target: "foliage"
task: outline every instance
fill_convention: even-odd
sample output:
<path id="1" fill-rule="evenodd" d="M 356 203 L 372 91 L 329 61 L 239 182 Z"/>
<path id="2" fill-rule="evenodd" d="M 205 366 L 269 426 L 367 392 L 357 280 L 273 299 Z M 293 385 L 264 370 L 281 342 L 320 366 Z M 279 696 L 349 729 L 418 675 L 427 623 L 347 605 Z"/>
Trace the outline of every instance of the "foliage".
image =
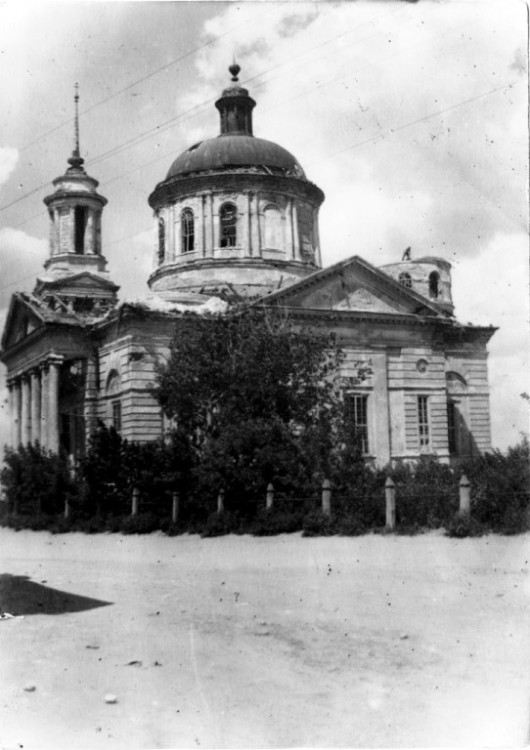
<path id="1" fill-rule="evenodd" d="M 332 516 L 325 514 L 321 511 L 313 510 L 304 517 L 303 524 L 303 537 L 318 536 L 329 536 L 337 533 L 337 526 L 335 520 Z"/>
<path id="2" fill-rule="evenodd" d="M 530 446 L 526 439 L 515 447 L 509 448 L 505 455 L 498 451 L 494 451 L 461 463 L 458 470 L 465 473 L 471 484 L 471 509 L 473 517 L 480 523 L 489 527 L 494 531 L 504 533 L 517 533 L 530 528 Z"/>
<path id="3" fill-rule="evenodd" d="M 167 415 L 177 421 L 180 438 L 193 458 L 192 475 L 198 497 L 213 496 L 223 487 L 228 509 L 243 511 L 246 502 L 263 493 L 265 487 L 272 481 L 277 489 L 298 492 L 322 480 L 339 460 L 343 441 L 339 440 L 344 411 L 341 404 L 339 367 L 344 355 L 332 336 L 296 327 L 283 312 L 242 305 L 223 315 L 200 316 L 192 314 L 184 315 L 176 329 L 167 364 L 159 368 L 156 395 Z M 370 370 L 366 365 L 358 366 L 357 380 L 361 381 Z"/>
<path id="4" fill-rule="evenodd" d="M 160 519 L 154 513 L 143 513 L 123 518 L 120 527 L 120 531 L 125 534 L 141 534 L 152 533 L 160 528 Z"/>
<path id="5" fill-rule="evenodd" d="M 396 521 L 398 525 L 413 528 L 417 526 L 434 529 L 444 525 L 453 517 L 458 508 L 458 475 L 445 464 L 440 463 L 435 456 L 422 457 L 414 463 L 396 462 L 390 473 L 396 488 Z"/>
<path id="6" fill-rule="evenodd" d="M 71 477 L 67 457 L 47 451 L 37 443 L 20 446 L 17 450 L 5 448 L 4 465 L 0 473 L 0 477 L 7 501 L 8 513 L 35 516 L 51 515 L 63 512 L 66 499 L 72 500 L 75 495 L 75 485 Z"/>
<path id="7" fill-rule="evenodd" d="M 259 511 L 249 529 L 254 536 L 269 536 L 284 533 L 291 533 L 301 531 L 303 526 L 304 513 L 303 509 L 294 510 L 273 508 L 268 509 L 266 508 Z"/>
<path id="8" fill-rule="evenodd" d="M 477 537 L 481 536 L 487 533 L 487 529 L 478 521 L 468 514 L 464 515 L 456 514 L 449 522 L 446 526 L 446 535 L 454 538 Z"/>

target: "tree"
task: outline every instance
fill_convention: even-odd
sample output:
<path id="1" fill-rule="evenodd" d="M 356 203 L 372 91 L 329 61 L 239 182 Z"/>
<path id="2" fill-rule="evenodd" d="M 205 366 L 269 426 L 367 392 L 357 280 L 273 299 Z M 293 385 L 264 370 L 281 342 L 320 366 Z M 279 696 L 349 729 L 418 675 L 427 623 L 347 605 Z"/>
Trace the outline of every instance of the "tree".
<path id="1" fill-rule="evenodd" d="M 176 424 L 176 432 L 182 445 L 186 444 L 195 457 L 195 475 L 199 492 L 216 492 L 222 485 L 229 500 L 241 506 L 243 499 L 262 494 L 268 482 L 274 482 L 277 488 L 297 489 L 329 474 L 334 457 L 344 446 L 339 437 L 343 422 L 340 367 L 344 354 L 333 335 L 299 327 L 282 311 L 247 305 L 234 308 L 224 315 L 201 315 L 186 313 L 178 322 L 166 364 L 159 367 L 155 393 L 165 412 Z M 357 380 L 363 380 L 369 369 L 366 365 L 358 365 Z"/>

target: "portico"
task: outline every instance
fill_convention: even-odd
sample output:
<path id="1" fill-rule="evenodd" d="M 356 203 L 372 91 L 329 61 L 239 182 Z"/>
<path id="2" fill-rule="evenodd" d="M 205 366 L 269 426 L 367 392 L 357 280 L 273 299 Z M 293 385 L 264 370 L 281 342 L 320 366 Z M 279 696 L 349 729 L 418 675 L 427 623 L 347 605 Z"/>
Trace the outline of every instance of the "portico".
<path id="1" fill-rule="evenodd" d="M 56 453 L 59 449 L 59 394 L 60 368 L 64 358 L 57 356 L 49 356 L 31 368 L 11 376 L 8 381 L 9 399 L 12 429 L 11 442 L 13 447 L 37 442 L 43 447 Z"/>

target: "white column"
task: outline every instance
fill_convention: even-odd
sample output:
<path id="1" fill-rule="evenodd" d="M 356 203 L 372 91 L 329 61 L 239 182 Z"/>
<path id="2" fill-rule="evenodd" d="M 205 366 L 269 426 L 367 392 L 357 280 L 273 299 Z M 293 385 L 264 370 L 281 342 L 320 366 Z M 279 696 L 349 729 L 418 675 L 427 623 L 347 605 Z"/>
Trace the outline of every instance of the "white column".
<path id="1" fill-rule="evenodd" d="M 252 193 L 247 193 L 247 224 L 246 222 L 247 229 L 247 242 L 246 255 L 251 257 L 253 254 L 253 249 L 252 226 L 253 222 L 252 217 Z"/>
<path id="2" fill-rule="evenodd" d="M 167 222 L 167 243 L 166 252 L 169 262 L 174 262 L 176 257 L 177 249 L 175 239 L 175 206 L 171 205 L 168 209 Z"/>
<path id="3" fill-rule="evenodd" d="M 43 363 L 41 366 L 41 428 L 40 432 L 41 436 L 40 438 L 42 447 L 47 448 L 48 446 L 48 414 L 49 392 L 49 370 L 48 363 Z"/>
<path id="4" fill-rule="evenodd" d="M 30 388 L 29 377 L 27 373 L 22 374 L 21 397 L 21 442 L 24 446 L 31 442 L 31 423 L 30 400 Z"/>
<path id="5" fill-rule="evenodd" d="M 21 383 L 19 377 L 13 381 L 12 387 L 13 391 L 13 407 L 12 430 L 12 448 L 17 449 L 21 442 Z"/>
<path id="6" fill-rule="evenodd" d="M 38 369 L 31 370 L 31 443 L 40 442 L 41 436 L 41 389 L 40 374 Z"/>
<path id="7" fill-rule="evenodd" d="M 313 245 L 315 253 L 315 261 L 318 266 L 322 267 L 321 251 L 320 246 L 319 228 L 318 219 L 318 209 L 313 209 L 312 216 L 313 214 Z"/>
<path id="8" fill-rule="evenodd" d="M 95 213 L 92 207 L 86 207 L 87 217 L 85 233 L 84 254 L 88 254 L 92 255 L 95 253 L 96 237 L 96 228 Z"/>
<path id="9" fill-rule="evenodd" d="M 59 374 L 60 362 L 51 360 L 49 364 L 48 389 L 48 415 L 47 448 L 52 451 L 57 453 L 59 449 Z"/>
<path id="10" fill-rule="evenodd" d="M 291 205 L 292 209 L 291 222 L 291 226 L 293 230 L 293 256 L 294 260 L 300 260 L 300 239 L 298 235 L 298 212 L 296 208 L 296 203 L 294 200 Z"/>
<path id="11" fill-rule="evenodd" d="M 294 249 L 293 226 L 293 219 L 292 215 L 293 205 L 293 201 L 290 197 L 287 202 L 286 209 L 286 256 L 289 254 L 292 259 L 294 259 Z"/>
<path id="12" fill-rule="evenodd" d="M 214 216 L 213 197 L 212 192 L 208 196 L 208 216 L 207 218 L 209 227 L 208 236 L 208 248 L 209 252 L 206 254 L 213 258 L 214 253 L 214 249 L 216 246 L 216 236 Z"/>
<path id="13" fill-rule="evenodd" d="M 262 234 L 261 230 L 260 207 L 260 194 L 257 192 L 255 195 L 255 208 L 254 212 L 256 224 L 257 232 L 257 252 L 256 254 L 260 257 L 262 257 L 263 249 Z"/>

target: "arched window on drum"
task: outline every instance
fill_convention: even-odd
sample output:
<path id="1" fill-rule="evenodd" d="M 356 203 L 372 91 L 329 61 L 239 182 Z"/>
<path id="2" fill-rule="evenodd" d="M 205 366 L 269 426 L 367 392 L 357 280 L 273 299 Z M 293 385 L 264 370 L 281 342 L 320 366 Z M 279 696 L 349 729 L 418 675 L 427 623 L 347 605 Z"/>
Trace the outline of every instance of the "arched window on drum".
<path id="1" fill-rule="evenodd" d="M 189 208 L 185 208 L 181 214 L 181 252 L 186 253 L 193 252 L 195 248 L 194 247 L 195 235 L 194 228 L 194 216 L 193 211 Z"/>
<path id="2" fill-rule="evenodd" d="M 282 249 L 282 218 L 281 213 L 277 206 L 271 204 L 266 206 L 264 213 L 264 247 L 271 249 Z"/>
<path id="3" fill-rule="evenodd" d="M 226 248 L 235 247 L 237 243 L 237 207 L 232 203 L 226 203 L 221 206 L 220 213 L 220 248 Z"/>

